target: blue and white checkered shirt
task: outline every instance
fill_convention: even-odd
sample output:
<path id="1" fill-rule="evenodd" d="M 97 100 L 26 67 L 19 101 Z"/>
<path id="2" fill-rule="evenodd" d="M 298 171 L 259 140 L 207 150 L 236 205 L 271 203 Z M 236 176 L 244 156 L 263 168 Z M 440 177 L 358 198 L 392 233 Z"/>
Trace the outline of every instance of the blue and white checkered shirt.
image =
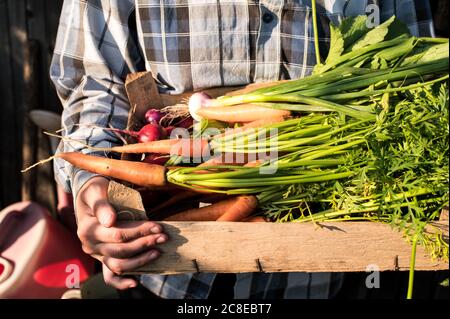
<path id="1" fill-rule="evenodd" d="M 92 126 L 125 128 L 130 107 L 124 89 L 125 78 L 128 73 L 149 70 L 155 75 L 161 92 L 173 94 L 210 87 L 243 85 L 254 82 L 307 77 L 316 63 L 313 36 L 310 0 L 115 0 L 66 0 L 63 7 L 50 74 L 64 107 L 62 124 L 64 135 L 94 146 L 107 147 L 120 143 L 115 136 Z M 319 273 L 283 273 L 271 274 L 238 274 L 235 289 L 235 298 L 328 298 L 333 296 L 340 287 L 343 274 Z M 434 36 L 432 20 L 428 0 L 318 0 L 321 53 L 325 56 L 329 37 L 328 25 L 330 21 L 337 23 L 345 16 L 364 14 L 369 4 L 376 4 L 380 9 L 382 21 L 394 14 L 407 24 L 412 34 L 418 36 Z M 204 273 L 167 276 L 147 275 L 141 276 L 141 282 L 153 292 L 165 298 L 206 298 L 216 275 Z M 93 174 L 76 169 L 63 160 L 55 160 L 56 181 L 75 194 Z M 81 150 L 80 145 L 66 142 L 60 145 L 59 151 Z"/>

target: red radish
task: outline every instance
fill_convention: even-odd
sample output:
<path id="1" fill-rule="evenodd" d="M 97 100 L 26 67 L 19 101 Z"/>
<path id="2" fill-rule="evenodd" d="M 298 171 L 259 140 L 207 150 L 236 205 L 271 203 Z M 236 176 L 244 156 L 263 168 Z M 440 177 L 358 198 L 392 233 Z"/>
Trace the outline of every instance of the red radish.
<path id="1" fill-rule="evenodd" d="M 149 153 L 151 154 L 147 154 L 144 159 L 143 162 L 150 164 L 163 165 L 167 162 L 169 158 L 166 156 L 162 156 L 159 154 Z"/>
<path id="2" fill-rule="evenodd" d="M 163 116 L 163 115 L 160 110 L 155 109 L 151 109 L 146 112 L 145 117 L 146 121 L 151 124 L 159 124 Z"/>
<path id="3" fill-rule="evenodd" d="M 140 143 L 142 143 L 154 141 L 158 140 L 164 137 L 165 133 L 161 126 L 157 124 L 147 124 L 138 131 L 125 130 L 113 129 L 114 131 L 122 134 L 126 134 L 135 137 L 138 141 Z"/>
<path id="4" fill-rule="evenodd" d="M 146 124 L 138 133 L 138 141 L 141 143 L 149 142 L 158 140 L 162 138 L 164 134 L 164 132 L 161 127 L 157 124 Z"/>
<path id="5" fill-rule="evenodd" d="M 202 117 L 196 113 L 201 108 L 207 107 L 208 103 L 207 103 L 210 99 L 211 101 L 211 96 L 203 92 L 197 92 L 199 93 L 195 93 L 190 97 L 188 105 L 190 115 L 197 121 L 201 121 Z"/>

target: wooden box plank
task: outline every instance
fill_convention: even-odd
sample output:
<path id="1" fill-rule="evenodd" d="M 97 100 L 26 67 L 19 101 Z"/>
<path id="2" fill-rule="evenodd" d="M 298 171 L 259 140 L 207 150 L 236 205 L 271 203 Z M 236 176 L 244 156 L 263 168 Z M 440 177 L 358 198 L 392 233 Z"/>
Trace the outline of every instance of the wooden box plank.
<path id="1" fill-rule="evenodd" d="M 342 272 L 365 271 L 372 265 L 377 267 L 380 271 L 395 270 L 408 271 L 411 253 L 411 246 L 398 231 L 385 224 L 372 222 L 342 222 L 326 223 L 316 226 L 312 223 L 282 223 L 200 222 L 162 222 L 163 226 L 170 239 L 167 243 L 161 246 L 162 255 L 158 260 L 140 269 L 140 273 L 170 274 L 196 272 L 238 273 L 243 272 L 288 272 L 292 271 L 309 272 Z M 417 250 L 415 270 L 443 270 L 449 267 L 448 261 L 433 261 L 420 245 Z M 448 223 L 443 223 L 441 227 L 447 230 L 446 236 L 448 239 Z"/>

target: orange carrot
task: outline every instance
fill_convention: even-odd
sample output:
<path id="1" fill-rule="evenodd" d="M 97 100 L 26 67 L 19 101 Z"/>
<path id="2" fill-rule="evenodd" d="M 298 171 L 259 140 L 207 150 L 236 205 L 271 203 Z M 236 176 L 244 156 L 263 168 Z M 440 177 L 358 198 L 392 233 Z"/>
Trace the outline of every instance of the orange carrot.
<path id="1" fill-rule="evenodd" d="M 228 211 L 230 207 L 234 207 L 237 201 L 237 197 L 233 197 L 218 202 L 211 205 L 200 208 L 195 208 L 180 212 L 165 219 L 167 221 L 214 221 L 218 219 L 224 212 Z"/>
<path id="2" fill-rule="evenodd" d="M 254 196 L 246 196 L 242 195 L 244 196 L 239 196 L 235 198 L 235 200 L 224 212 L 216 221 L 240 221 L 248 217 L 252 213 L 254 212 L 258 205 L 258 199 Z"/>
<path id="3" fill-rule="evenodd" d="M 283 121 L 287 118 L 285 117 L 278 117 L 274 118 L 265 118 L 246 123 L 240 127 L 235 128 L 226 130 L 225 132 L 214 136 L 215 138 L 244 132 L 249 131 L 249 132 L 254 131 L 254 129 L 278 123 Z"/>
<path id="4" fill-rule="evenodd" d="M 96 156 L 88 155 L 76 152 L 69 152 L 65 153 L 59 153 L 54 156 L 60 158 L 70 163 L 75 167 L 94 173 L 115 178 L 140 186 L 151 188 L 157 186 L 166 186 L 166 168 L 163 166 L 140 162 L 119 160 Z"/>
<path id="5" fill-rule="evenodd" d="M 164 140 L 160 140 L 142 143 L 131 144 L 120 146 L 116 146 L 106 150 L 121 153 L 150 153 L 165 154 L 196 157 L 200 157 L 205 155 L 209 155 L 209 142 L 205 139 L 166 139 Z"/>
<path id="6" fill-rule="evenodd" d="M 198 109 L 197 114 L 207 119 L 216 120 L 220 121 L 233 123 L 238 122 L 251 122 L 264 119 L 270 119 L 277 118 L 286 117 L 290 116 L 291 112 L 284 110 L 280 110 L 268 108 L 257 106 L 250 104 L 239 104 L 241 105 L 227 106 L 224 107 L 218 106 L 205 107 Z"/>

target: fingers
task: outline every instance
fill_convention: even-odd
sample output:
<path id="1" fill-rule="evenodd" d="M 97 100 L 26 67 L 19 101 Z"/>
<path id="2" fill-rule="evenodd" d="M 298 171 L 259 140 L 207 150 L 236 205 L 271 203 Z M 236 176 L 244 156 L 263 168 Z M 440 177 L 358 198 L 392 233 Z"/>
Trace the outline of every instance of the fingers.
<path id="1" fill-rule="evenodd" d="M 152 235 L 140 238 L 130 242 L 124 243 L 111 243 L 101 244 L 97 245 L 95 253 L 105 256 L 109 256 L 115 258 L 123 259 L 132 257 L 149 250 L 152 247 L 158 244 L 161 244 L 167 241 L 167 236 L 163 234 L 157 235 Z"/>
<path id="2" fill-rule="evenodd" d="M 121 259 L 109 257 L 105 256 L 101 257 L 103 263 L 114 273 L 118 275 L 122 274 L 126 272 L 132 272 L 148 263 L 149 263 L 159 257 L 160 252 L 156 250 L 150 250 L 132 258 L 126 259 Z"/>
<path id="3" fill-rule="evenodd" d="M 100 199 L 93 203 L 92 204 L 92 210 L 94 215 L 102 226 L 107 227 L 112 227 L 116 221 L 116 214 L 114 210 L 107 200 L 105 199 Z"/>
<path id="4" fill-rule="evenodd" d="M 111 273 L 120 274 L 127 272 L 131 272 L 159 257 L 160 252 L 154 248 L 157 244 L 161 244 L 169 239 L 163 232 L 161 225 L 148 221 L 116 222 L 116 215 L 114 210 L 108 202 L 107 193 L 109 181 L 102 177 L 94 177 L 85 184 L 78 194 L 77 201 L 77 209 L 78 225 L 77 234 L 81 241 L 84 252 L 99 260 L 105 265 L 104 277 L 106 282 L 119 289 L 126 289 L 135 283 L 134 279 L 120 278 Z"/>
<path id="5" fill-rule="evenodd" d="M 103 268 L 103 275 L 105 283 L 115 288 L 120 290 L 124 290 L 136 287 L 137 283 L 135 279 L 130 278 L 126 278 L 115 275 L 107 266 L 103 264 L 102 266 Z"/>
<path id="6" fill-rule="evenodd" d="M 86 183 L 80 191 L 78 196 L 78 200 L 88 208 L 87 212 L 90 212 L 92 216 L 95 216 L 103 227 L 111 227 L 115 223 L 116 219 L 116 214 L 114 210 L 108 201 L 107 191 L 108 189 L 109 181 L 102 177 L 94 177 Z"/>
<path id="7" fill-rule="evenodd" d="M 89 242 L 93 244 L 102 243 L 122 243 L 131 241 L 143 237 L 154 235 L 162 234 L 163 230 L 162 226 L 150 221 L 128 221 L 130 222 L 123 221 L 119 222 L 116 226 L 108 228 L 103 227 L 99 225 L 95 217 L 89 217 L 79 222 L 78 229 L 78 234 L 81 240 Z"/>

